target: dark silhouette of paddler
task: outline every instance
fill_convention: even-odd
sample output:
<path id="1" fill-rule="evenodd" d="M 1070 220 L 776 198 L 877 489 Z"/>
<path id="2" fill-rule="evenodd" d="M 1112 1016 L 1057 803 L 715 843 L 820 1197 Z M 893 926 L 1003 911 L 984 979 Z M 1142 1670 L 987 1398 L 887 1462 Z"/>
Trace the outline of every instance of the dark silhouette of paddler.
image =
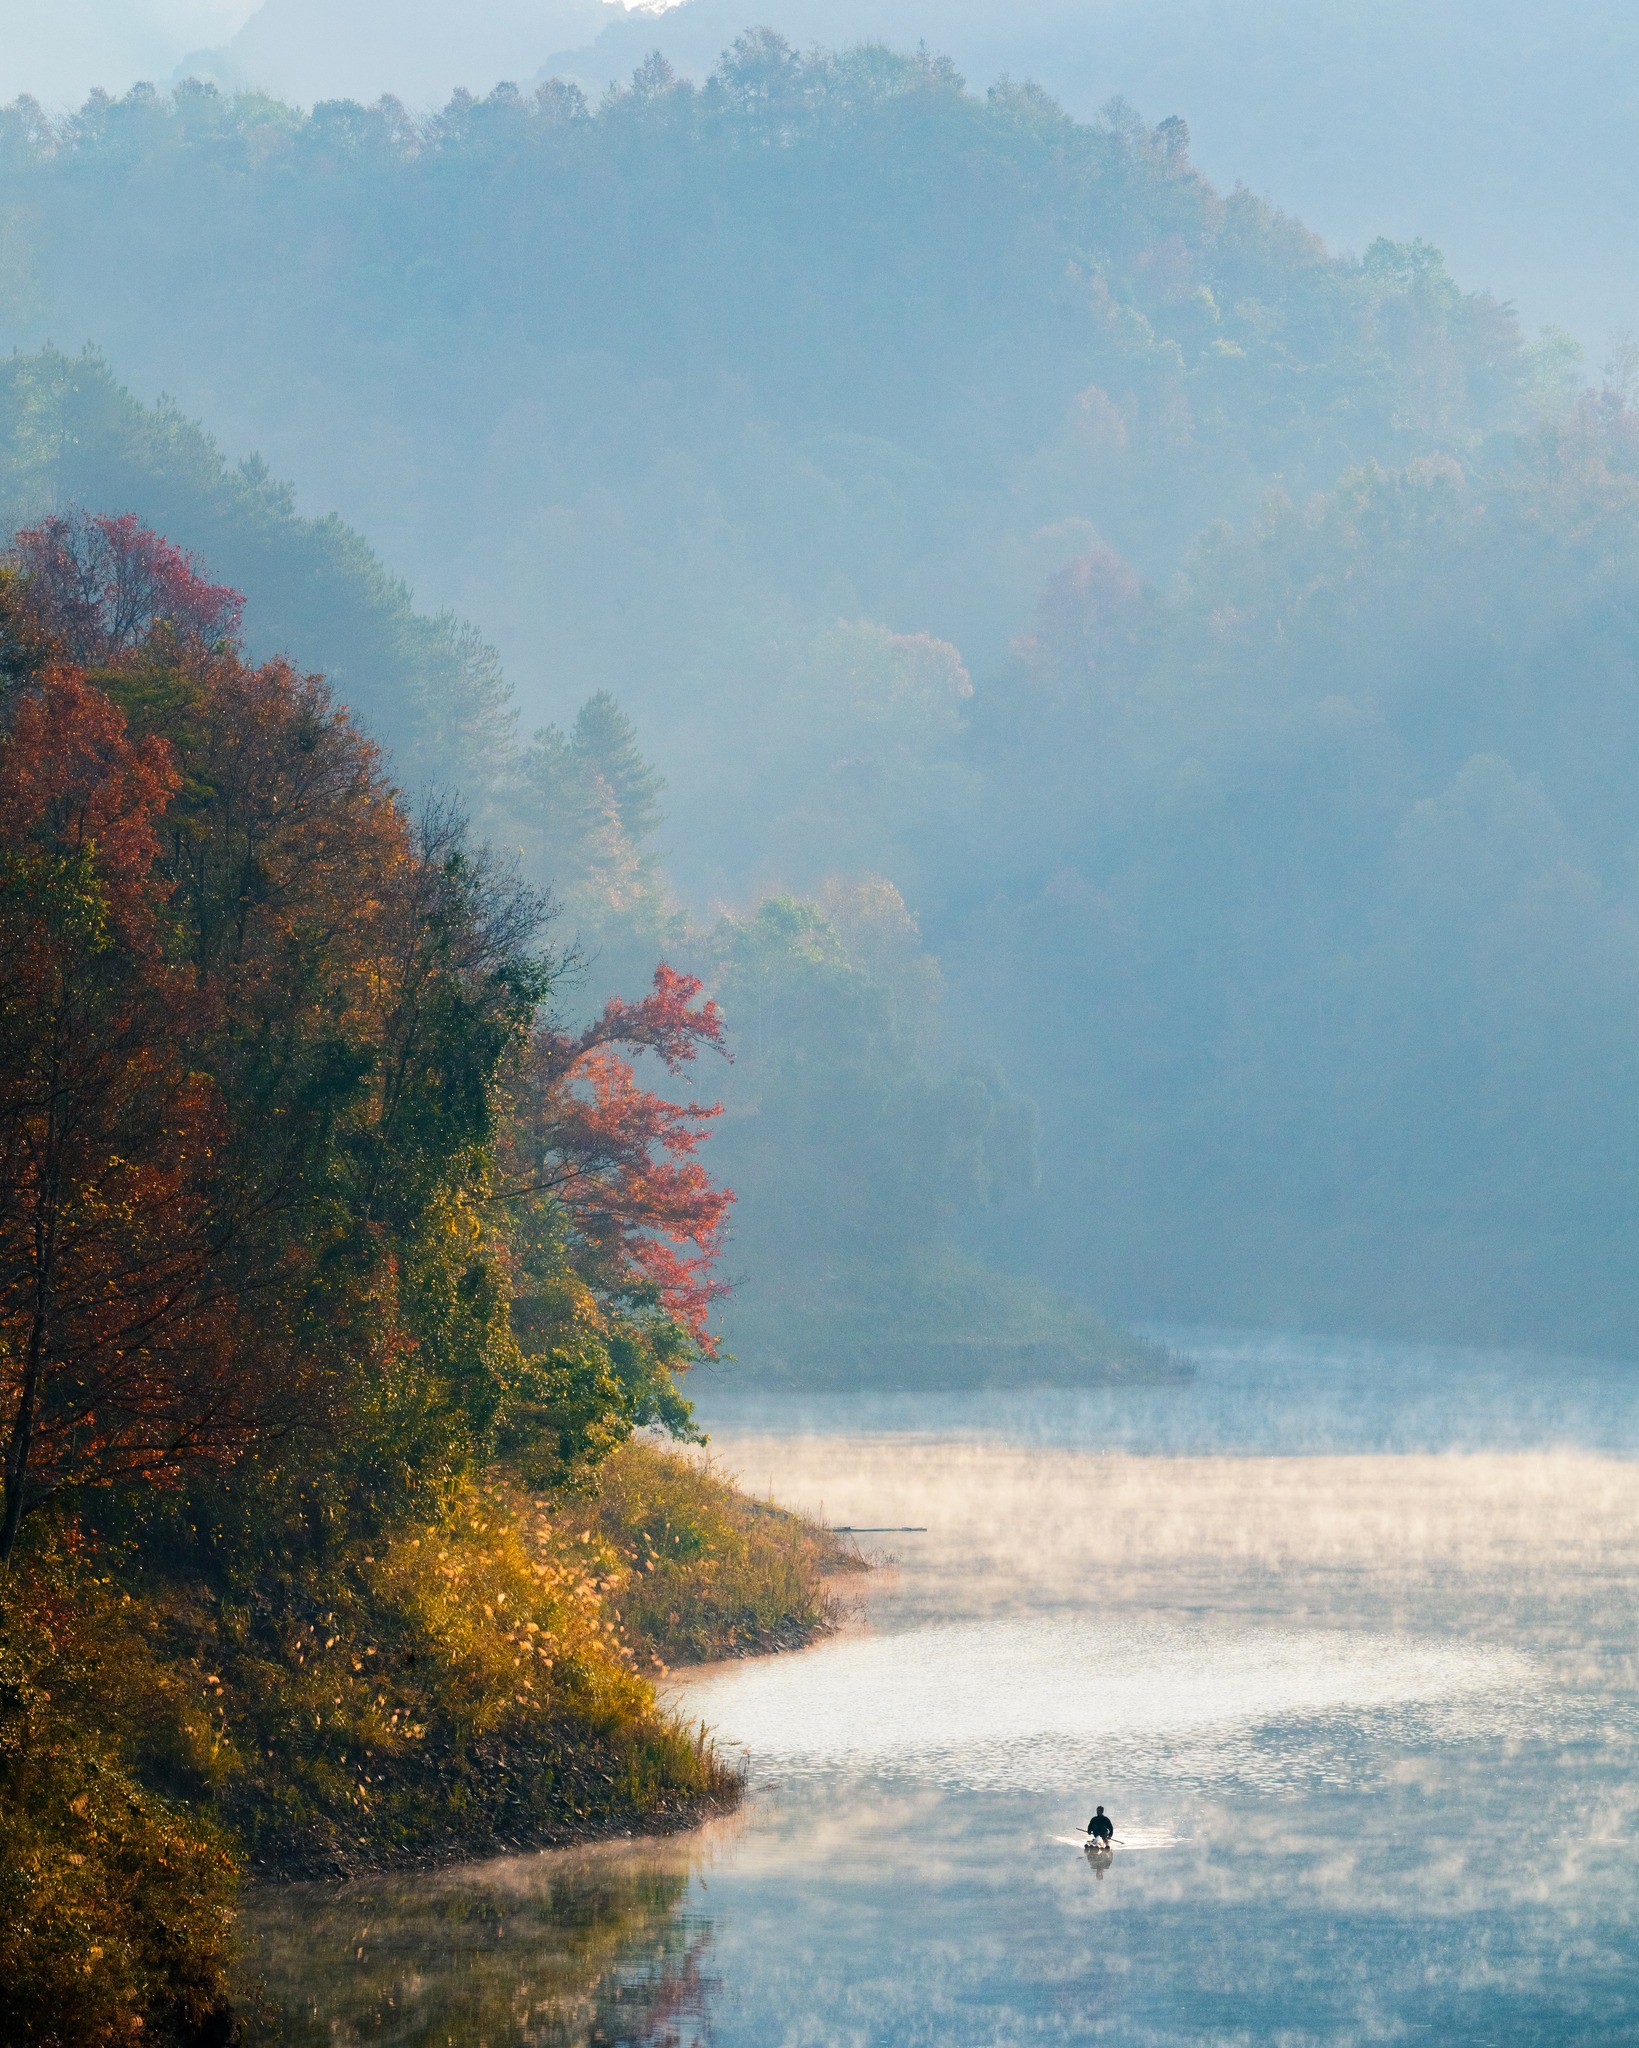
<path id="1" fill-rule="evenodd" d="M 1102 1846 L 1108 1847 L 1113 1839 L 1113 1822 L 1105 1813 L 1104 1807 L 1100 1804 L 1088 1824 L 1087 1833 L 1091 1841 L 1095 1841 Z"/>

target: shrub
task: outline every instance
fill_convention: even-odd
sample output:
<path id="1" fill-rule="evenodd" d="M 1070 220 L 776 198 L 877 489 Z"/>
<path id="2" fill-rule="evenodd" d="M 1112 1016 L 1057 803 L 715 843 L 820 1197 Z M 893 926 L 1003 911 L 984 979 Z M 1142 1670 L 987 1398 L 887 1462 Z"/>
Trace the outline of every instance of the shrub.
<path id="1" fill-rule="evenodd" d="M 143 1786 L 127 1765 L 131 1732 L 138 1719 L 165 1718 L 168 1689 L 153 1685 L 153 1661 L 145 1646 L 145 1615 L 81 1558 L 51 1551 L 31 1556 L 0 1581 L 0 2040 L 51 2048 L 135 2042 L 190 2044 L 227 2040 L 232 2032 L 225 1987 L 238 1860 L 216 1826 Z"/>

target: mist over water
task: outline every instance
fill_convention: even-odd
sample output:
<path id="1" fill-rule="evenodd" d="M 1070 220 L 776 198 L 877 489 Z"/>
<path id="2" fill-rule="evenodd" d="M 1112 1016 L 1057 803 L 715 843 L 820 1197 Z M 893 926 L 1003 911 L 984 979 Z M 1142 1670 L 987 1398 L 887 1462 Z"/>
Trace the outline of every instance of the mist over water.
<path id="1" fill-rule="evenodd" d="M 1619 2042 L 1639 2023 L 1637 1652 L 1639 1403 L 1629 1374 L 1599 1363 L 1239 1338 L 1196 1342 L 1197 1379 L 1167 1388 L 931 1397 L 711 1397 L 714 1457 L 750 1485 L 852 1525 L 927 1525 L 860 1541 L 892 1552 L 840 1636 L 793 1656 L 714 1668 L 680 1686 L 681 1701 L 749 1755 L 752 1789 L 745 1814 L 697 1841 L 600 1852 L 624 1872 L 693 1871 L 665 1913 L 676 1953 L 693 1956 L 690 1996 L 629 2000 L 656 1952 L 653 1929 L 634 1939 L 628 1976 L 606 1956 L 593 1972 L 609 1997 L 623 1984 L 625 2040 L 743 2044 L 1315 2041 Z M 591 2003 L 498 2035 L 462 2019 L 442 1938 L 403 1905 L 394 2039 L 597 2041 Z M 1115 1816 L 1118 1846 L 1107 1871 L 1088 1865 L 1081 1834 L 1096 1801 Z M 548 1856 L 504 1866 L 557 1889 L 560 1916 L 574 1891 L 573 1862 Z M 333 1922 L 347 1892 L 311 1894 Z M 432 2000 L 440 2032 L 413 2017 Z"/>
<path id="2" fill-rule="evenodd" d="M 705 1425 L 738 1440 L 771 1423 L 779 1434 L 917 1435 L 1153 1453 L 1225 1450 L 1322 1453 L 1566 1448 L 1639 1453 L 1639 1374 L 1621 1359 L 1546 1359 L 1528 1352 L 1159 1328 L 1149 1333 L 1186 1359 L 1195 1379 L 1189 1399 L 1169 1384 L 946 1392 L 931 1402 L 923 1391 L 766 1391 L 736 1375 L 732 1366 L 702 1369 L 690 1389 Z"/>
<path id="3" fill-rule="evenodd" d="M 865 1768 L 953 1786 L 1074 1792 L 1110 1772 L 1155 1783 L 1256 1784 L 1272 1789 L 1315 1775 L 1323 1782 L 1349 1782 L 1340 1747 L 1259 1743 L 1256 1733 L 1271 1723 L 1352 1724 L 1453 1737 L 1537 1724 L 1542 1704 L 1535 1665 L 1514 1653 L 1440 1645 L 1408 1646 L 1389 1635 L 1339 1630 L 1245 1631 L 1088 1620 L 971 1622 L 839 1645 L 804 1662 L 761 1665 L 691 1690 L 689 1703 L 770 1769 Z"/>

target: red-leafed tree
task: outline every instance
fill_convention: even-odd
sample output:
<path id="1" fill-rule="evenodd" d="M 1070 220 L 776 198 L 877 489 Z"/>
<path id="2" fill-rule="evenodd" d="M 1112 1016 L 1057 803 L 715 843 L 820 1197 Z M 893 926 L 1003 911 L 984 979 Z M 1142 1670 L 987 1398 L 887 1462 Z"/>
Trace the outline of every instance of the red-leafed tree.
<path id="1" fill-rule="evenodd" d="M 0 1443 L 4 1454 L 0 1558 L 9 1557 L 25 1512 L 64 1485 L 146 1476 L 240 1439 L 249 1421 L 248 1391 L 236 1366 L 233 1305 L 216 1282 L 216 1245 L 205 1190 L 220 1126 L 215 1095 L 185 1057 L 195 990 L 190 972 L 167 961 L 155 889 L 156 826 L 180 779 L 169 747 L 155 738 L 133 744 L 117 706 L 73 671 L 57 671 L 16 700 L 0 748 Z"/>
<path id="2" fill-rule="evenodd" d="M 69 660 L 89 670 L 110 667 L 142 645 L 158 626 L 167 627 L 182 643 L 208 647 L 238 635 L 244 600 L 236 590 L 207 582 L 193 556 L 141 524 L 134 515 L 104 516 L 76 510 L 53 516 L 14 535 L 11 559 L 27 580 L 29 607 Z"/>
<path id="3" fill-rule="evenodd" d="M 543 1023 L 532 1038 L 516 1124 L 511 1195 L 551 1194 L 570 1220 L 577 1262 L 593 1288 L 610 1297 L 648 1290 L 689 1333 L 703 1356 L 716 1355 L 708 1320 L 711 1305 L 726 1289 L 714 1275 L 734 1194 L 715 1184 L 696 1154 L 721 1104 L 677 1103 L 640 1084 L 632 1055 L 648 1053 L 677 1075 L 705 1048 L 722 1049 L 724 1024 L 714 1001 L 699 1002 L 701 983 L 662 964 L 656 969 L 651 992 L 639 1002 L 612 999 L 592 1025 L 577 1034 Z"/>

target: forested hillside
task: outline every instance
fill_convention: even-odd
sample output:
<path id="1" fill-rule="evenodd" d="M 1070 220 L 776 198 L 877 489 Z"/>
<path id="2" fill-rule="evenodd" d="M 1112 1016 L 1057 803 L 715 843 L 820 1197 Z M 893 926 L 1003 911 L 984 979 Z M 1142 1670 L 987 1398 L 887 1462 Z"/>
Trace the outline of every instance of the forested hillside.
<path id="1" fill-rule="evenodd" d="M 412 781 L 438 774 L 563 902 L 587 961 L 577 1003 L 636 993 L 657 951 L 703 978 L 736 1052 L 717 1144 L 741 1199 L 730 1260 L 748 1352 L 802 1372 L 984 1357 L 1110 1359 L 1108 1335 L 1048 1298 L 1069 1293 L 1116 1312 L 1622 1347 L 1639 1337 L 1639 1299 L 1620 1251 L 1633 1227 L 1632 906 L 1634 424 L 1618 392 L 1579 399 L 1575 359 L 1454 282 L 1426 243 L 1381 243 L 1339 260 L 1296 223 L 1198 176 L 1179 124 L 1076 123 L 1029 87 L 971 94 L 936 57 L 802 55 L 748 34 L 700 88 L 651 63 L 595 109 L 564 86 L 457 101 L 423 124 L 391 105 L 293 110 L 201 90 L 96 103 L 60 129 L 10 115 L 14 332 L 93 331 L 138 382 L 163 380 L 236 446 L 261 445 L 321 504 L 341 504 L 433 602 L 458 601 L 506 659 L 451 617 L 425 619 L 346 529 L 302 520 L 261 469 L 230 470 L 181 419 L 132 406 L 97 367 L 56 357 L 12 366 L 14 486 L 158 516 L 252 594 L 247 633 L 329 667 Z M 330 592 L 297 630 L 281 589 Z"/>
<path id="2" fill-rule="evenodd" d="M 722 1015 L 691 978 L 652 958 L 647 994 L 569 1022 L 557 999 L 570 970 L 546 901 L 438 800 L 409 809 L 323 677 L 247 656 L 238 594 L 136 518 L 69 511 L 16 531 L 0 564 L 0 1734 L 0 2039 L 48 2044 L 151 2040 L 181 2048 L 240 2038 L 248 1998 L 231 1980 L 234 1892 L 242 1874 L 338 1874 L 686 1823 L 738 1799 L 742 1777 L 656 1696 L 648 1674 L 683 1662 L 806 1641 L 836 1616 L 823 1574 L 858 1562 L 836 1540 L 633 1433 L 693 1434 L 682 1376 L 718 1351 L 709 1322 L 730 1195 L 698 1156 L 719 1111 L 665 1089 L 723 1043 Z"/>
<path id="3" fill-rule="evenodd" d="M 1639 22 L 1617 0 L 1246 0 L 779 0 L 766 0 L 755 16 L 802 46 L 879 39 L 907 49 L 921 40 L 950 55 L 970 79 L 1033 78 L 1084 120 L 1119 94 L 1154 120 L 1177 114 L 1189 123 L 1200 163 L 1217 183 L 1269 195 L 1339 247 L 1361 250 L 1379 235 L 1432 238 L 1458 270 L 1520 304 L 1533 330 L 1544 321 L 1571 327 L 1600 362 L 1616 333 L 1638 321 L 1635 169 L 1627 129 L 1639 70 Z M 511 64 L 487 74 L 446 47 L 440 83 L 486 89 L 498 77 L 574 76 L 594 96 L 657 46 L 686 74 L 703 79 L 747 16 L 741 0 L 685 0 L 656 19 L 612 8 L 592 41 L 546 53 L 537 38 L 515 37 Z M 303 34 L 303 0 L 264 0 L 254 23 L 222 55 L 240 77 L 305 100 L 348 91 L 321 40 Z M 388 42 L 381 0 L 346 0 L 357 36 Z"/>
<path id="4" fill-rule="evenodd" d="M 1639 985 L 1639 843 L 1631 791 L 1639 750 L 1639 422 L 1611 396 L 1477 458 L 1361 473 L 1304 510 L 1277 500 L 1245 532 L 1208 538 L 1173 586 L 1146 588 L 1110 555 L 1092 555 L 1050 584 L 1012 660 L 975 699 L 970 738 L 995 836 L 933 931 L 972 1028 L 1008 1048 L 1019 1085 L 1057 1102 L 1043 1181 L 1055 1193 L 1022 1223 L 1051 1267 L 1081 1266 L 1123 1307 L 1166 1299 L 1182 1314 L 1622 1348 L 1639 1338 L 1639 1309 L 1625 1251 L 1639 1225 L 1634 1014 Z"/>
<path id="5" fill-rule="evenodd" d="M 508 695 L 497 657 L 470 625 L 447 612 L 432 618 L 416 612 L 406 584 L 388 573 L 364 539 L 333 516 L 305 519 L 295 510 L 293 489 L 254 457 L 230 466 L 211 437 L 173 406 L 143 407 L 122 387 L 95 353 L 69 358 L 50 351 L 0 362 L 0 526 L 7 532 L 64 507 L 87 506 L 118 516 L 130 512 L 204 560 L 213 574 L 245 594 L 244 629 L 250 647 L 326 672 L 338 697 L 393 753 L 396 770 L 413 789 L 430 778 L 481 789 L 489 753 L 510 731 Z"/>
<path id="6" fill-rule="evenodd" d="M 740 0 L 683 0 L 660 11 L 595 0 L 378 0 L 168 0 L 190 26 L 136 0 L 60 0 L 45 19 L 20 23 L 0 53 L 0 100 L 26 90 L 54 109 L 78 102 L 94 84 L 120 94 L 138 79 L 208 78 L 228 89 L 260 89 L 299 104 L 393 92 L 415 111 L 443 104 L 457 86 L 485 95 L 501 79 L 574 78 L 594 100 L 658 46 L 679 71 L 701 81 L 749 19 L 776 29 L 801 48 L 877 40 L 908 50 L 921 42 L 948 54 L 972 82 L 1031 78 L 1084 120 L 1119 94 L 1154 121 L 1176 113 L 1190 124 L 1198 160 L 1215 182 L 1271 196 L 1338 247 L 1360 250 L 1380 235 L 1434 239 L 1457 270 L 1518 303 L 1531 331 L 1547 320 L 1570 328 L 1600 364 L 1618 333 L 1639 323 L 1639 203 L 1628 116 L 1639 80 L 1639 22 L 1617 0 L 1200 0 L 763 0 L 753 14 Z"/>
<path id="7" fill-rule="evenodd" d="M 256 448 L 316 506 L 343 512 L 434 607 L 451 603 L 496 641 L 526 712 L 564 715 L 599 686 L 621 698 L 691 821 L 674 850 L 685 887 L 735 893 L 766 863 L 756 818 L 732 826 L 712 798 L 734 754 L 742 701 L 777 687 L 838 617 L 954 641 L 971 669 L 1003 653 L 1041 581 L 1096 533 L 1153 575 L 1169 571 L 1208 519 L 1249 514 L 1272 477 L 1302 495 L 1364 459 L 1396 460 L 1466 441 L 1519 418 L 1542 374 L 1499 305 L 1455 288 L 1430 250 L 1383 247 L 1345 263 L 1257 199 L 1215 192 L 1190 166 L 1185 129 L 1124 116 L 1083 126 L 1025 85 L 971 94 L 942 62 L 873 50 L 802 58 L 772 38 L 747 36 L 701 90 L 643 66 L 631 87 L 595 109 L 568 87 L 458 100 L 425 124 L 395 108 L 326 104 L 311 114 L 198 88 L 95 102 L 58 130 L 16 111 L 5 126 L 9 266 L 4 331 L 22 343 L 96 341 L 139 391 L 170 393 L 232 448 Z"/>
<path id="8" fill-rule="evenodd" d="M 825 902 L 770 901 L 751 915 L 692 919 L 670 893 L 656 848 L 666 788 L 612 697 L 594 693 L 567 725 L 525 734 L 494 650 L 463 620 L 421 615 L 359 536 L 336 519 L 304 520 L 259 464 L 229 467 L 208 437 L 173 410 L 140 407 L 96 359 L 14 358 L 0 378 L 0 489 L 13 522 L 63 503 L 136 507 L 247 586 L 241 625 L 249 647 L 323 669 L 379 737 L 411 804 L 460 803 L 476 838 L 490 838 L 562 914 L 564 965 L 554 992 L 561 1013 L 588 1024 L 611 992 L 642 996 L 659 954 L 693 967 L 727 1008 L 736 1056 L 711 1083 L 729 1109 L 715 1151 L 739 1194 L 730 1336 L 754 1360 L 814 1373 L 994 1376 L 1154 1365 L 1144 1347 L 1013 1285 L 956 1246 L 957 1220 L 1015 1198 L 1035 1181 L 1034 1115 L 994 1068 L 980 1074 L 941 1028 L 941 980 L 896 889 L 882 878 L 827 890 Z M 882 802 L 941 775 L 920 763 L 916 743 L 931 730 L 946 744 L 957 738 L 956 708 L 972 687 L 949 647 L 862 627 L 824 641 L 831 668 L 890 701 L 888 772 L 864 816 L 807 761 L 811 806 L 788 820 L 791 847 L 815 870 L 885 856 Z M 796 751 L 820 739 L 812 722 Z"/>

